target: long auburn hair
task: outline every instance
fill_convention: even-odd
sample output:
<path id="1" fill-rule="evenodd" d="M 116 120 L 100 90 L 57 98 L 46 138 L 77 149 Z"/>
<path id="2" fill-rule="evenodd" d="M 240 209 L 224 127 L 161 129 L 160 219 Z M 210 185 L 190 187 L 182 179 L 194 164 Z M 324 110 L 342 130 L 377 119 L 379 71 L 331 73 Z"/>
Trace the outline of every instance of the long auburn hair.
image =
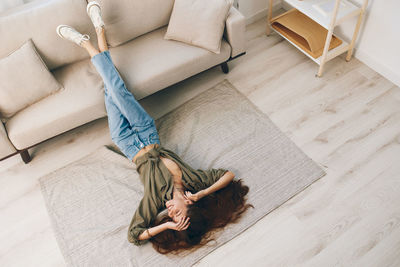
<path id="1" fill-rule="evenodd" d="M 178 254 L 183 251 L 192 250 L 204 245 L 215 239 L 210 238 L 212 234 L 211 230 L 220 230 L 229 223 L 235 223 L 248 208 L 254 206 L 250 204 L 246 204 L 246 196 L 249 190 L 248 186 L 242 184 L 242 179 L 238 180 L 234 180 L 225 187 L 215 192 L 204 197 L 188 206 L 187 215 L 190 219 L 189 227 L 185 230 L 179 231 L 168 229 L 154 236 L 149 239 L 155 250 L 162 254 L 172 253 L 173 254 Z M 152 227 L 172 220 L 167 214 L 152 223 Z"/>

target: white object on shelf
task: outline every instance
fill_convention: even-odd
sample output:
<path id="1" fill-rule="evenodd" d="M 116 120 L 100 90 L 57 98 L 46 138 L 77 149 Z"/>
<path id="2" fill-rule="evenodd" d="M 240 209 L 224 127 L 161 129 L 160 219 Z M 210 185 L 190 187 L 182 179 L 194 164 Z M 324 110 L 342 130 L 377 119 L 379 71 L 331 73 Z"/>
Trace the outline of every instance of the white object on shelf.
<path id="1" fill-rule="evenodd" d="M 330 24 L 331 18 L 332 13 L 334 9 L 336 0 L 320 1 L 322 0 L 305 0 L 301 1 L 297 0 L 283 0 L 290 5 L 309 17 L 328 30 Z M 339 24 L 345 20 L 360 14 L 361 9 L 352 3 L 347 0 L 341 0 L 341 4 L 339 5 L 339 9 L 336 16 L 336 21 L 335 25 Z M 332 11 L 327 15 L 325 15 L 320 11 L 330 7 L 332 7 Z"/>
<path id="2" fill-rule="evenodd" d="M 319 3 L 313 4 L 312 7 L 318 11 L 323 15 L 327 17 L 327 16 L 331 15 L 334 10 L 335 4 L 335 0 L 329 0 Z M 339 5 L 339 9 L 342 11 L 348 9 L 348 10 L 352 8 L 352 6 L 346 1 L 341 1 Z"/>

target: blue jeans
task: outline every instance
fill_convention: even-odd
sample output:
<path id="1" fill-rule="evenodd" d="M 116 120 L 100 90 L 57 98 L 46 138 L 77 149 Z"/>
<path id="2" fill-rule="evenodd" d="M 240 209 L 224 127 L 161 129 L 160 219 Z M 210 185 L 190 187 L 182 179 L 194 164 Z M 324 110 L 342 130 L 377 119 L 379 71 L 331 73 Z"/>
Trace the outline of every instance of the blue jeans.
<path id="1" fill-rule="evenodd" d="M 160 142 L 154 119 L 148 114 L 138 102 L 130 91 L 126 87 L 124 82 L 112 61 L 109 50 L 106 50 L 92 57 L 91 61 L 104 81 L 105 97 L 105 104 L 108 116 L 108 121 L 111 137 L 113 141 L 130 161 L 131 161 L 140 149 L 147 145 L 156 143 L 160 145 Z"/>

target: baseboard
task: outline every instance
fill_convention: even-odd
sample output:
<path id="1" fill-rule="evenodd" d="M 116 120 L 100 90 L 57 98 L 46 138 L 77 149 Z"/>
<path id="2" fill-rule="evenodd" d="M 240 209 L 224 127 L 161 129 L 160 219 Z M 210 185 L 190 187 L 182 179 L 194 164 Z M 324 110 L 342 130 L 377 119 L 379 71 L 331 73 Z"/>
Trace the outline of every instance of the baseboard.
<path id="1" fill-rule="evenodd" d="M 268 12 L 268 7 L 259 11 L 253 15 L 247 18 L 246 19 L 246 25 L 248 25 L 256 21 L 265 17 L 266 19 Z M 274 5 L 273 3 L 273 9 L 272 7 L 273 12 L 280 9 L 282 6 L 282 2 L 280 1 L 275 1 Z"/>
<path id="2" fill-rule="evenodd" d="M 356 58 L 386 78 L 399 87 L 400 87 L 400 76 L 394 72 L 388 67 L 380 62 L 361 50 L 357 49 L 355 49 L 354 53 L 354 57 Z"/>

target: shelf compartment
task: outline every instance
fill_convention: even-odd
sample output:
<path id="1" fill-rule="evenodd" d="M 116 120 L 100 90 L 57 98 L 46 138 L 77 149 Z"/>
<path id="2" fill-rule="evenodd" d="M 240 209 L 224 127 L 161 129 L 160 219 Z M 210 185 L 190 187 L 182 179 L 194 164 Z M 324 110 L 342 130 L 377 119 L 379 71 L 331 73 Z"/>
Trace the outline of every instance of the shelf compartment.
<path id="1" fill-rule="evenodd" d="M 327 61 L 345 52 L 349 49 L 349 43 L 346 42 L 342 40 L 342 44 L 335 48 L 329 51 L 328 52 L 327 57 Z M 309 54 L 295 43 L 290 40 L 285 36 L 278 31 L 273 28 L 272 28 L 274 32 L 275 32 L 285 39 L 312 60 L 319 65 L 321 64 L 321 56 L 317 58 L 315 58 Z"/>
<path id="2" fill-rule="evenodd" d="M 283 0 L 287 3 L 293 7 L 312 19 L 325 28 L 329 29 L 331 18 L 331 14 L 325 15 L 318 9 L 319 5 L 327 3 L 329 1 L 333 1 L 333 5 L 335 0 L 328 0 L 324 1 L 318 0 Z M 352 17 L 359 15 L 361 11 L 361 8 L 355 5 L 347 0 L 341 0 L 342 6 L 340 5 L 337 13 L 335 26 Z"/>
<path id="3" fill-rule="evenodd" d="M 292 9 L 276 17 L 271 20 L 271 27 L 281 35 L 294 44 L 309 55 L 315 59 L 319 58 L 322 55 L 328 31 L 320 25 L 302 13 L 295 9 Z M 336 48 L 342 44 L 342 40 L 333 35 L 330 43 L 329 50 Z"/>

